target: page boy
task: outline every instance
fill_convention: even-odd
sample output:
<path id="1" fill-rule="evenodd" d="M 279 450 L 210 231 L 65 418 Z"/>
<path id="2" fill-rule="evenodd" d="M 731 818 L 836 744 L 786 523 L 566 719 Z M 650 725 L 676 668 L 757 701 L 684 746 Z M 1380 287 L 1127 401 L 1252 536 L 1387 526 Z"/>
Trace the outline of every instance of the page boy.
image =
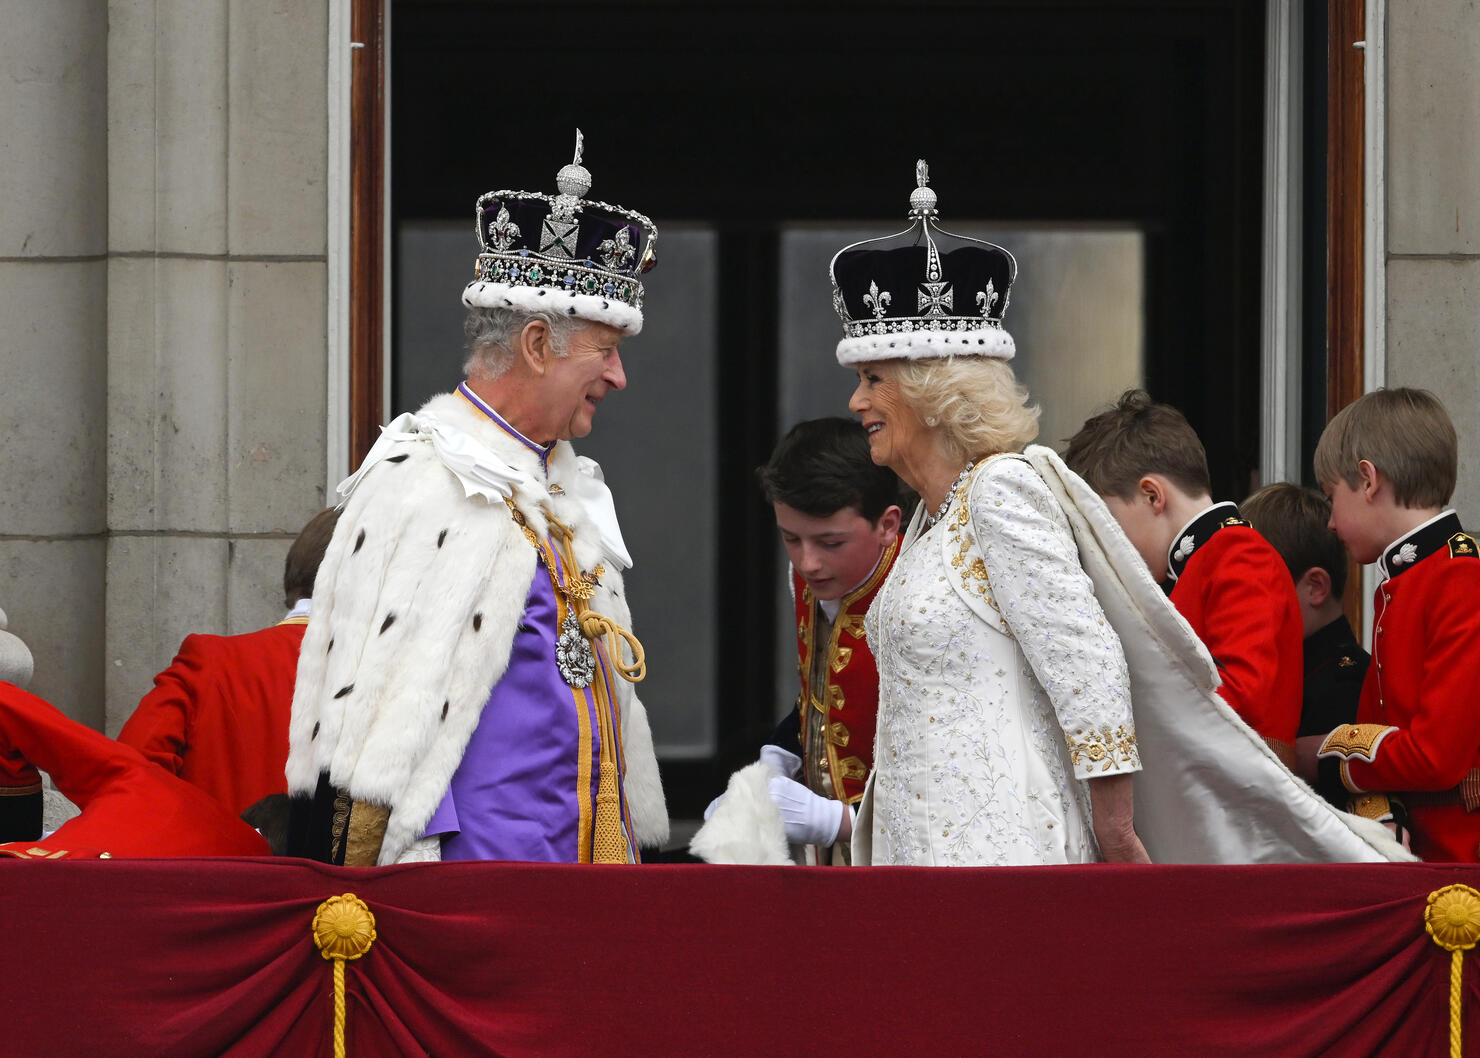
<path id="1" fill-rule="evenodd" d="M 1370 658 L 1357 639 L 1341 605 L 1348 571 L 1348 555 L 1339 538 L 1329 529 L 1331 502 L 1321 492 L 1290 483 L 1278 483 L 1263 488 L 1239 505 L 1241 513 L 1281 556 L 1294 579 L 1302 619 L 1304 671 L 1301 716 L 1296 745 L 1297 773 L 1317 788 L 1333 806 L 1345 809 L 1349 796 L 1336 774 L 1319 774 L 1316 753 L 1327 734 L 1339 725 L 1353 723 Z"/>
<path id="2" fill-rule="evenodd" d="M 800 693 L 792 711 L 778 726 L 759 756 L 779 774 L 770 781 L 770 795 L 780 812 L 790 843 L 814 847 L 809 857 L 821 863 L 846 863 L 853 814 L 846 807 L 859 801 L 872 763 L 877 695 L 877 669 L 864 637 L 864 614 L 888 574 L 898 553 L 902 487 L 892 471 L 873 464 L 864 430 L 855 419 L 827 418 L 801 422 L 784 436 L 756 475 L 771 506 L 788 557 L 797 631 Z"/>
<path id="3" fill-rule="evenodd" d="M 1170 582 L 1170 599 L 1210 652 L 1222 680 L 1218 693 L 1292 769 L 1301 705 L 1302 625 L 1292 577 L 1274 548 L 1244 521 L 1233 502 L 1213 503 L 1204 447 L 1184 416 L 1176 408 L 1153 401 L 1143 390 L 1128 390 L 1111 409 L 1089 419 L 1069 443 L 1064 461 L 1100 494 L 1157 581 Z"/>
<path id="4" fill-rule="evenodd" d="M 1338 761 L 1341 780 L 1353 795 L 1352 811 L 1403 826 L 1405 808 L 1413 851 L 1425 860 L 1480 862 L 1480 726 L 1480 550 L 1447 505 L 1457 479 L 1458 441 L 1441 401 L 1427 391 L 1403 388 L 1371 392 L 1340 411 L 1326 427 L 1315 452 L 1315 473 L 1332 502 L 1331 525 L 1358 563 L 1377 562 L 1382 580 L 1373 598 L 1373 659 L 1363 687 L 1356 723 L 1334 729 L 1321 746 L 1319 756 Z"/>

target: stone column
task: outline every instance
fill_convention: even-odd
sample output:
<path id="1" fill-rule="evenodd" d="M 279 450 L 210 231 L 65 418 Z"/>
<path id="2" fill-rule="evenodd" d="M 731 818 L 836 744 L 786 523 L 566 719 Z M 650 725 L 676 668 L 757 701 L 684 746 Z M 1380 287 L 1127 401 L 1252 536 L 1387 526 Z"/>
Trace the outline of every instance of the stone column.
<path id="1" fill-rule="evenodd" d="M 1432 390 L 1446 403 L 1460 436 L 1460 475 L 1454 503 L 1468 529 L 1480 528 L 1480 4 L 1472 0 L 1428 0 L 1424 3 L 1388 2 L 1386 32 L 1386 311 L 1386 379 L 1388 386 L 1417 386 Z"/>
<path id="2" fill-rule="evenodd" d="M 270 624 L 282 615 L 282 560 L 296 531 L 324 504 L 327 123 L 326 102 L 328 0 L 195 0 L 188 4 L 157 4 L 150 0 L 111 0 L 108 44 L 107 597 L 106 639 L 107 731 L 115 733 L 188 632 L 237 633 Z"/>
<path id="3" fill-rule="evenodd" d="M 0 212 L 0 416 L 4 440 L 0 463 L 0 604 L 9 616 L 10 630 L 25 640 L 35 658 L 31 689 L 82 721 L 96 725 L 103 721 L 103 614 L 106 505 L 107 267 L 106 263 L 107 185 L 106 61 L 108 14 L 106 0 L 0 0 L 0 64 L 5 83 L 0 95 L 0 187 L 5 188 L 5 207 Z"/>

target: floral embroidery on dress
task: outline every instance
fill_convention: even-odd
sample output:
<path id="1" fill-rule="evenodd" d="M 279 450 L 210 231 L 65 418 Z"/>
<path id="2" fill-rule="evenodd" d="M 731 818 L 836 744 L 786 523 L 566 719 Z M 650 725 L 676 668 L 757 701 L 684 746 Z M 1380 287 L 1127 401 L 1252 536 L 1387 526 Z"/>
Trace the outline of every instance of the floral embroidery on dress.
<path id="1" fill-rule="evenodd" d="M 1077 768 L 1084 762 L 1092 769 L 1104 772 L 1110 771 L 1117 763 L 1139 765 L 1139 755 L 1134 732 L 1128 731 L 1125 725 L 1119 725 L 1113 730 L 1106 724 L 1098 729 L 1079 729 L 1066 736 L 1072 762 Z"/>

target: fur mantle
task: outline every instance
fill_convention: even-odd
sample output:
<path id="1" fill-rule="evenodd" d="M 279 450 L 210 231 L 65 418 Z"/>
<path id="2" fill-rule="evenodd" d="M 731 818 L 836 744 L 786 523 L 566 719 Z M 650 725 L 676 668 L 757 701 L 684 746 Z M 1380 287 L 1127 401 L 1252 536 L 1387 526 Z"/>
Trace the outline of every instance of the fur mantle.
<path id="1" fill-rule="evenodd" d="M 576 476 L 595 466 L 561 441 L 550 454 L 547 479 L 537 455 L 479 414 L 456 394 L 443 394 L 401 421 L 392 451 L 355 482 L 317 577 L 313 613 L 303 640 L 289 731 L 288 784 L 291 795 L 312 794 L 321 771 L 353 797 L 392 808 L 379 862 L 394 863 L 419 837 L 446 791 L 494 685 L 507 668 L 514 636 L 539 559 L 501 500 L 466 494 L 462 483 L 442 462 L 430 437 L 430 425 L 468 436 L 518 471 L 512 498 L 538 535 L 546 533 L 545 509 L 574 532 L 573 552 L 581 568 L 608 567 L 589 605 L 630 630 L 631 620 L 617 561 L 572 496 Z M 668 820 L 646 714 L 630 683 L 615 679 L 625 762 L 624 786 L 638 843 L 651 846 L 667 841 Z M 546 483 L 563 487 L 566 495 L 549 495 Z"/>

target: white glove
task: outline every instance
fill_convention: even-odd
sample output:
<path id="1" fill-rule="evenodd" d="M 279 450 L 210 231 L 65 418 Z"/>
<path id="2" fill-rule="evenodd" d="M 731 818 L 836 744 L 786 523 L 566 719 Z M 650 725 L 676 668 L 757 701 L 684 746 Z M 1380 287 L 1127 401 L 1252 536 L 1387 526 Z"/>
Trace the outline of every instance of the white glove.
<path id="1" fill-rule="evenodd" d="M 766 744 L 760 749 L 759 761 L 768 765 L 781 776 L 794 779 L 800 772 L 802 765 L 802 760 L 800 756 L 774 744 Z"/>
<path id="2" fill-rule="evenodd" d="M 780 775 L 792 779 L 801 771 L 802 761 L 800 757 L 777 745 L 767 744 L 761 748 L 758 760 Z M 703 813 L 703 819 L 707 822 L 725 796 L 721 794 L 709 803 Z"/>
<path id="3" fill-rule="evenodd" d="M 769 796 L 781 814 L 787 839 L 794 844 L 808 844 L 826 847 L 834 844 L 840 829 L 844 807 L 841 802 L 817 795 L 798 782 L 780 775 L 771 778 L 768 787 Z"/>

